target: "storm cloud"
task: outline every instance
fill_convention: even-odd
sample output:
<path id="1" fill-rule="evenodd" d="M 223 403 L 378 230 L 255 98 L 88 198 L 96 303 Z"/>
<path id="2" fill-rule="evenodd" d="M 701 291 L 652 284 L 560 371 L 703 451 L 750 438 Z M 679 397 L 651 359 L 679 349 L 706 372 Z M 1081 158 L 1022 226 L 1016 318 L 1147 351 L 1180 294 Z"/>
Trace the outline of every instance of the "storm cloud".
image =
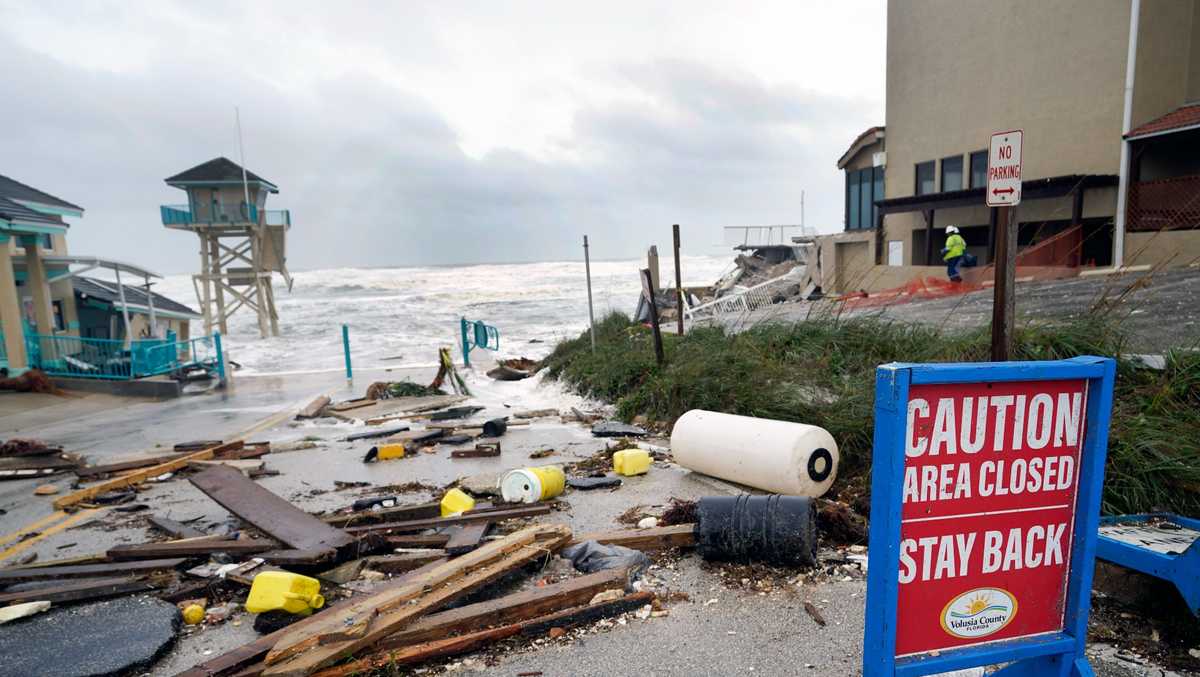
<path id="1" fill-rule="evenodd" d="M 581 234 L 588 233 L 600 258 L 628 257 L 669 241 L 670 223 L 682 223 L 687 253 L 715 254 L 721 226 L 800 222 L 800 190 L 806 190 L 807 223 L 827 231 L 841 228 L 843 183 L 835 160 L 859 131 L 882 120 L 882 88 L 873 98 L 854 85 L 840 93 L 827 72 L 837 61 L 795 63 L 791 79 L 696 54 L 694 49 L 641 49 L 641 37 L 621 49 L 622 25 L 562 25 L 532 29 L 531 34 L 561 33 L 562 48 L 571 53 L 572 31 L 582 38 L 612 37 L 614 48 L 579 47 L 588 57 L 566 65 L 543 61 L 533 65 L 500 53 L 486 74 L 471 70 L 454 51 L 478 38 L 481 48 L 523 38 L 522 9 L 510 16 L 462 19 L 503 33 L 447 37 L 459 17 L 370 5 L 240 4 L 87 5 L 87 11 L 46 10 L 37 5 L 2 3 L 0 34 L 8 36 L 0 77 L 9 96 L 0 111 L 0 172 L 85 206 L 70 235 L 72 251 L 130 258 L 167 273 L 195 268 L 195 240 L 160 225 L 157 205 L 182 201 L 183 194 L 162 184 L 162 178 L 221 154 L 238 161 L 233 106 L 241 108 L 248 166 L 282 188 L 267 204 L 293 211 L 288 260 L 293 268 L 578 259 Z M 844 76 L 860 85 L 864 75 L 849 69 Z"/>

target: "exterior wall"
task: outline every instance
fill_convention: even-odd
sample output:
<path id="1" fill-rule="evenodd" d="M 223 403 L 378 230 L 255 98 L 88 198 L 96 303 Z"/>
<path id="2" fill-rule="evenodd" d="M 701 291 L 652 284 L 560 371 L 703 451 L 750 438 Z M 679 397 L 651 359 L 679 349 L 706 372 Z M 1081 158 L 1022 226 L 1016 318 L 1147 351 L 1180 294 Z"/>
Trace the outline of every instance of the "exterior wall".
<path id="1" fill-rule="evenodd" d="M 1195 0 L 1143 0 L 1139 20 L 1139 30 L 1131 127 L 1135 127 L 1171 111 L 1188 101 L 1189 67 Z"/>
<path id="2" fill-rule="evenodd" d="M 867 168 L 873 166 L 873 154 L 884 151 L 884 139 L 880 139 L 872 143 L 865 146 L 857 153 L 848 160 L 844 170 L 851 171 Z"/>
<path id="3" fill-rule="evenodd" d="M 1200 235 L 1195 231 L 1163 231 L 1159 232 L 1137 232 L 1127 233 L 1125 240 L 1125 265 L 1130 266 L 1147 265 L 1169 267 L 1192 265 L 1200 262 Z"/>
<path id="4" fill-rule="evenodd" d="M 1015 128 L 1025 130 L 1024 175 L 1033 178 L 1082 173 L 1116 174 L 1119 162 L 1123 87 L 1130 2 L 1126 0 L 1015 0 L 999 3 L 988 0 L 889 0 L 888 13 L 886 124 L 888 141 L 887 198 L 913 195 L 916 163 L 984 149 L 992 132 Z"/>
<path id="5" fill-rule="evenodd" d="M 1190 47 L 1187 90 L 1186 97 L 1187 102 L 1200 100 L 1200 7 L 1193 7 L 1190 37 Z"/>

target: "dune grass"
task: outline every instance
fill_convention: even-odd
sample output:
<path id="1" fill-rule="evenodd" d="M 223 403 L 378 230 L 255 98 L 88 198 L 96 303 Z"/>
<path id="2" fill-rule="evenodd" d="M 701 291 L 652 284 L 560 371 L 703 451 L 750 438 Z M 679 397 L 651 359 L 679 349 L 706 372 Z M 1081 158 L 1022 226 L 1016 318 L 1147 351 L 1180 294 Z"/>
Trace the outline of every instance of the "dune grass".
<path id="1" fill-rule="evenodd" d="M 875 366 L 893 361 L 922 362 L 982 361 L 989 358 L 989 335 L 987 327 L 959 333 L 868 318 L 843 319 L 826 317 L 790 325 L 770 323 L 733 335 L 716 328 L 696 328 L 684 336 L 664 335 L 667 364 L 657 368 L 649 330 L 616 313 L 598 323 L 596 352 L 591 352 L 588 334 L 560 343 L 545 362 L 551 376 L 561 379 L 584 394 L 616 404 L 619 416 L 627 420 L 639 415 L 670 423 L 688 410 L 697 408 L 814 424 L 828 429 L 838 441 L 841 455 L 840 484 L 865 486 L 872 441 Z M 1126 360 L 1119 361 L 1104 499 L 1106 514 L 1166 509 L 1193 516 L 1200 515 L 1200 354 L 1170 354 L 1165 371 L 1143 369 Z M 1097 319 L 1067 324 L 1020 328 L 1016 338 L 1015 359 L 1060 359 L 1085 354 L 1119 356 L 1125 351 L 1125 337 L 1106 320 Z"/>

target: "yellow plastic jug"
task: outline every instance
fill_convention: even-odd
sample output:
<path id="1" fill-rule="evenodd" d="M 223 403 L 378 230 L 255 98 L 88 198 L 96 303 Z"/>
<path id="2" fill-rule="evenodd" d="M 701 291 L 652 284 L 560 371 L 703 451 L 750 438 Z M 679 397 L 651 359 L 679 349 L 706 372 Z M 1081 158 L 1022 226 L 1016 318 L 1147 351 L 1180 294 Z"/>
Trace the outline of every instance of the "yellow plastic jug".
<path id="1" fill-rule="evenodd" d="M 404 445 L 400 443 L 394 443 L 390 444 L 382 444 L 377 447 L 377 460 L 386 460 L 400 458 L 404 458 L 406 451 Z"/>
<path id="2" fill-rule="evenodd" d="M 504 501 L 511 502 L 534 503 L 561 495 L 565 487 L 565 475 L 561 467 L 552 465 L 519 469 L 510 471 L 501 478 L 499 485 Z"/>
<path id="3" fill-rule="evenodd" d="M 272 611 L 284 611 L 294 614 L 306 615 L 323 606 L 325 601 L 320 592 L 320 583 L 317 579 L 285 571 L 266 571 L 255 575 L 245 607 L 250 613 L 262 613 Z"/>
<path id="4" fill-rule="evenodd" d="M 441 516 L 445 517 L 473 509 L 475 505 L 475 500 L 470 496 L 459 489 L 455 488 L 447 492 L 443 497 L 440 504 Z"/>
<path id="5" fill-rule="evenodd" d="M 648 451 L 638 448 L 620 450 L 614 453 L 613 458 L 614 469 L 616 473 L 626 476 L 645 474 L 653 463 Z"/>

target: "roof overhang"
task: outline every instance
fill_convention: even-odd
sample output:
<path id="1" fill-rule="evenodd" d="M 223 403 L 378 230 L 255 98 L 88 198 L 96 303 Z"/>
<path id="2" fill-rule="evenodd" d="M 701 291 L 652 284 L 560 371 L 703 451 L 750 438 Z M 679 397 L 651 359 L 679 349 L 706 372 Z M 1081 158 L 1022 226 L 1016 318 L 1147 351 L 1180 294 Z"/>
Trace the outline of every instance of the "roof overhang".
<path id="1" fill-rule="evenodd" d="M 837 165 L 838 169 L 844 169 L 851 159 L 865 148 L 884 139 L 885 137 L 885 127 L 881 126 L 876 126 L 868 129 L 862 133 L 855 139 L 847 150 L 839 159 Z"/>
<path id="2" fill-rule="evenodd" d="M 18 218 L 9 220 L 0 216 L 0 233 L 6 235 L 22 235 L 65 234 L 69 231 L 66 225 L 53 225 L 45 223 L 27 222 Z"/>
<path id="3" fill-rule="evenodd" d="M 83 208 L 69 208 L 56 205 L 52 205 L 30 200 L 11 198 L 11 200 L 32 210 L 42 213 L 63 216 L 83 217 Z"/>
<path id="4" fill-rule="evenodd" d="M 237 186 L 256 184 L 266 188 L 270 193 L 278 193 L 279 189 L 273 184 L 267 181 L 261 180 L 249 179 L 244 182 L 240 180 L 208 180 L 186 181 L 166 181 L 167 185 L 183 189 L 186 189 L 193 186 L 205 187 L 210 186 L 224 186 L 228 185 Z"/>
<path id="5" fill-rule="evenodd" d="M 1156 137 L 1197 130 L 1200 130 L 1200 123 L 1173 128 L 1137 134 L 1130 134 L 1124 138 L 1128 141 L 1138 141 Z"/>
<path id="6" fill-rule="evenodd" d="M 61 280 L 99 268 L 122 272 L 145 279 L 154 278 L 163 278 L 161 274 L 148 270 L 136 265 L 110 259 L 92 256 L 60 255 L 46 255 L 41 257 L 45 265 L 64 266 L 68 269 L 66 273 L 53 277 L 51 281 Z M 84 266 L 78 270 L 69 270 L 72 265 Z M 13 261 L 19 263 L 20 258 Z"/>
<path id="7" fill-rule="evenodd" d="M 875 203 L 882 214 L 928 211 L 959 207 L 985 207 L 985 187 L 977 188 L 880 200 Z M 1081 190 L 1096 188 L 1113 187 L 1118 186 L 1118 177 L 1114 175 L 1068 175 L 1057 177 L 1026 180 L 1022 182 L 1021 196 L 1022 200 L 1048 199 L 1066 196 Z"/>

